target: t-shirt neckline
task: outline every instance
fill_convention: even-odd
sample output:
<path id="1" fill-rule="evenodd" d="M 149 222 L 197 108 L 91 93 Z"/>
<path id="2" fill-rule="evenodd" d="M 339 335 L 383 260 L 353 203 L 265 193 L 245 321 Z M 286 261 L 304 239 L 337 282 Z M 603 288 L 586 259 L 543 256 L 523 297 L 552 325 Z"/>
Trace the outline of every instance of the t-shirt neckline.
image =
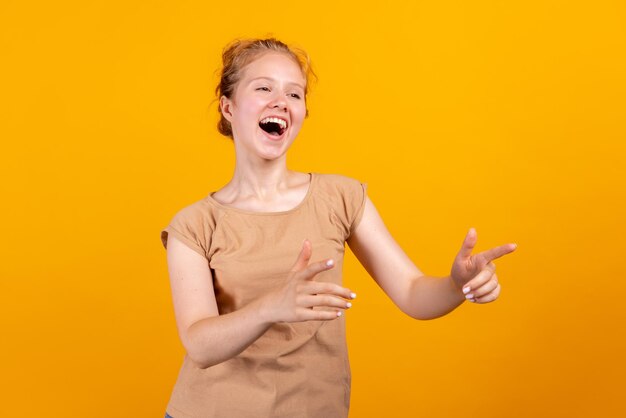
<path id="1" fill-rule="evenodd" d="M 309 172 L 310 177 L 309 186 L 306 194 L 302 201 L 297 205 L 289 210 L 281 211 L 263 212 L 253 211 L 247 210 L 225 205 L 216 200 L 212 195 L 216 192 L 214 191 L 207 196 L 207 200 L 216 206 L 222 209 L 250 215 L 271 216 L 287 214 L 297 211 L 307 203 L 311 196 L 313 191 L 314 185 L 316 181 L 316 176 L 314 172 Z"/>

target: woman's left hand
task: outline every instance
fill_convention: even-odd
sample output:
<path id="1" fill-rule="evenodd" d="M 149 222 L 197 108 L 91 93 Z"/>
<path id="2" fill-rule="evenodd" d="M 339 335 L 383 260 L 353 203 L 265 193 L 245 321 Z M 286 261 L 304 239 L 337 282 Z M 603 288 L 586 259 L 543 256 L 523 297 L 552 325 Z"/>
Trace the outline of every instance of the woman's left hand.
<path id="1" fill-rule="evenodd" d="M 477 240 L 475 228 L 471 228 L 466 236 L 461 249 L 455 258 L 451 272 L 451 276 L 456 286 L 462 290 L 468 300 L 475 303 L 486 303 L 494 301 L 500 294 L 501 288 L 495 273 L 495 265 L 492 261 L 496 259 L 512 252 L 517 248 L 516 244 L 507 244 L 490 249 L 474 255 L 471 254 Z"/>

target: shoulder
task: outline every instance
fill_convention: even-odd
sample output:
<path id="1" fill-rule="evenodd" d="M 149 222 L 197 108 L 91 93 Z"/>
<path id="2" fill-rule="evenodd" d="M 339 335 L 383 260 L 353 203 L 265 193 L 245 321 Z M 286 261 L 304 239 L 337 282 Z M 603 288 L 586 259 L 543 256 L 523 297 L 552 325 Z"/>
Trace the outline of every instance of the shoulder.
<path id="1" fill-rule="evenodd" d="M 207 223 L 210 225 L 215 223 L 216 211 L 214 206 L 209 202 L 208 196 L 204 198 L 184 206 L 176 212 L 172 220 L 182 222 L 191 222 L 198 221 L 203 223 Z"/>
<path id="2" fill-rule="evenodd" d="M 357 191 L 358 192 L 366 184 L 355 178 L 340 174 L 322 173 L 318 173 L 319 186 L 321 190 L 332 195 L 336 194 L 341 195 Z"/>
<path id="3" fill-rule="evenodd" d="M 367 184 L 355 178 L 339 174 L 319 174 L 319 190 L 324 199 L 328 201 L 335 215 L 337 220 L 344 232 L 344 238 L 347 239 L 358 224 L 362 216 L 367 196 Z"/>
<path id="4" fill-rule="evenodd" d="M 167 248 L 167 243 L 168 235 L 173 235 L 199 253 L 205 256 L 208 256 L 213 234 L 219 215 L 217 209 L 212 205 L 207 197 L 187 205 L 177 211 L 167 226 L 161 230 L 161 239 L 164 247 Z"/>

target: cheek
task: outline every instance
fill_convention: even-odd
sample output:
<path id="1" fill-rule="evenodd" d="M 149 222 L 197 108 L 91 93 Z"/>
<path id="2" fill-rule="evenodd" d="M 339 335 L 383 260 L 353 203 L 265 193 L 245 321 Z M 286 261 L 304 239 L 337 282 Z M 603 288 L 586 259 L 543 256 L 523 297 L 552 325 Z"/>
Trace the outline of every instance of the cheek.
<path id="1" fill-rule="evenodd" d="M 259 115 L 260 110 L 263 105 L 257 101 L 253 100 L 246 100 L 240 102 L 237 108 L 237 118 L 238 122 L 246 124 L 246 123 L 255 122 Z"/>
<path id="2" fill-rule="evenodd" d="M 303 102 L 297 106 L 294 106 L 293 111 L 294 119 L 297 119 L 301 124 L 304 119 L 306 115 L 306 104 L 303 100 Z"/>

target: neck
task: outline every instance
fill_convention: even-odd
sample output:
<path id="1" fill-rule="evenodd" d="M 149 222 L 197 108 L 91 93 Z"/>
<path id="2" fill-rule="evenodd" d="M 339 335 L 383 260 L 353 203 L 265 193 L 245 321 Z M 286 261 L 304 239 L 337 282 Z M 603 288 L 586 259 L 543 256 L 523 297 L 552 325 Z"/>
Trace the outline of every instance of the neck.
<path id="1" fill-rule="evenodd" d="M 286 165 L 286 158 L 285 157 L 274 160 L 254 160 L 256 161 L 243 160 L 239 157 L 237 157 L 233 176 L 229 184 L 236 188 L 241 195 L 254 196 L 263 199 L 279 194 L 288 188 L 288 180 L 291 176 L 291 172 Z"/>

